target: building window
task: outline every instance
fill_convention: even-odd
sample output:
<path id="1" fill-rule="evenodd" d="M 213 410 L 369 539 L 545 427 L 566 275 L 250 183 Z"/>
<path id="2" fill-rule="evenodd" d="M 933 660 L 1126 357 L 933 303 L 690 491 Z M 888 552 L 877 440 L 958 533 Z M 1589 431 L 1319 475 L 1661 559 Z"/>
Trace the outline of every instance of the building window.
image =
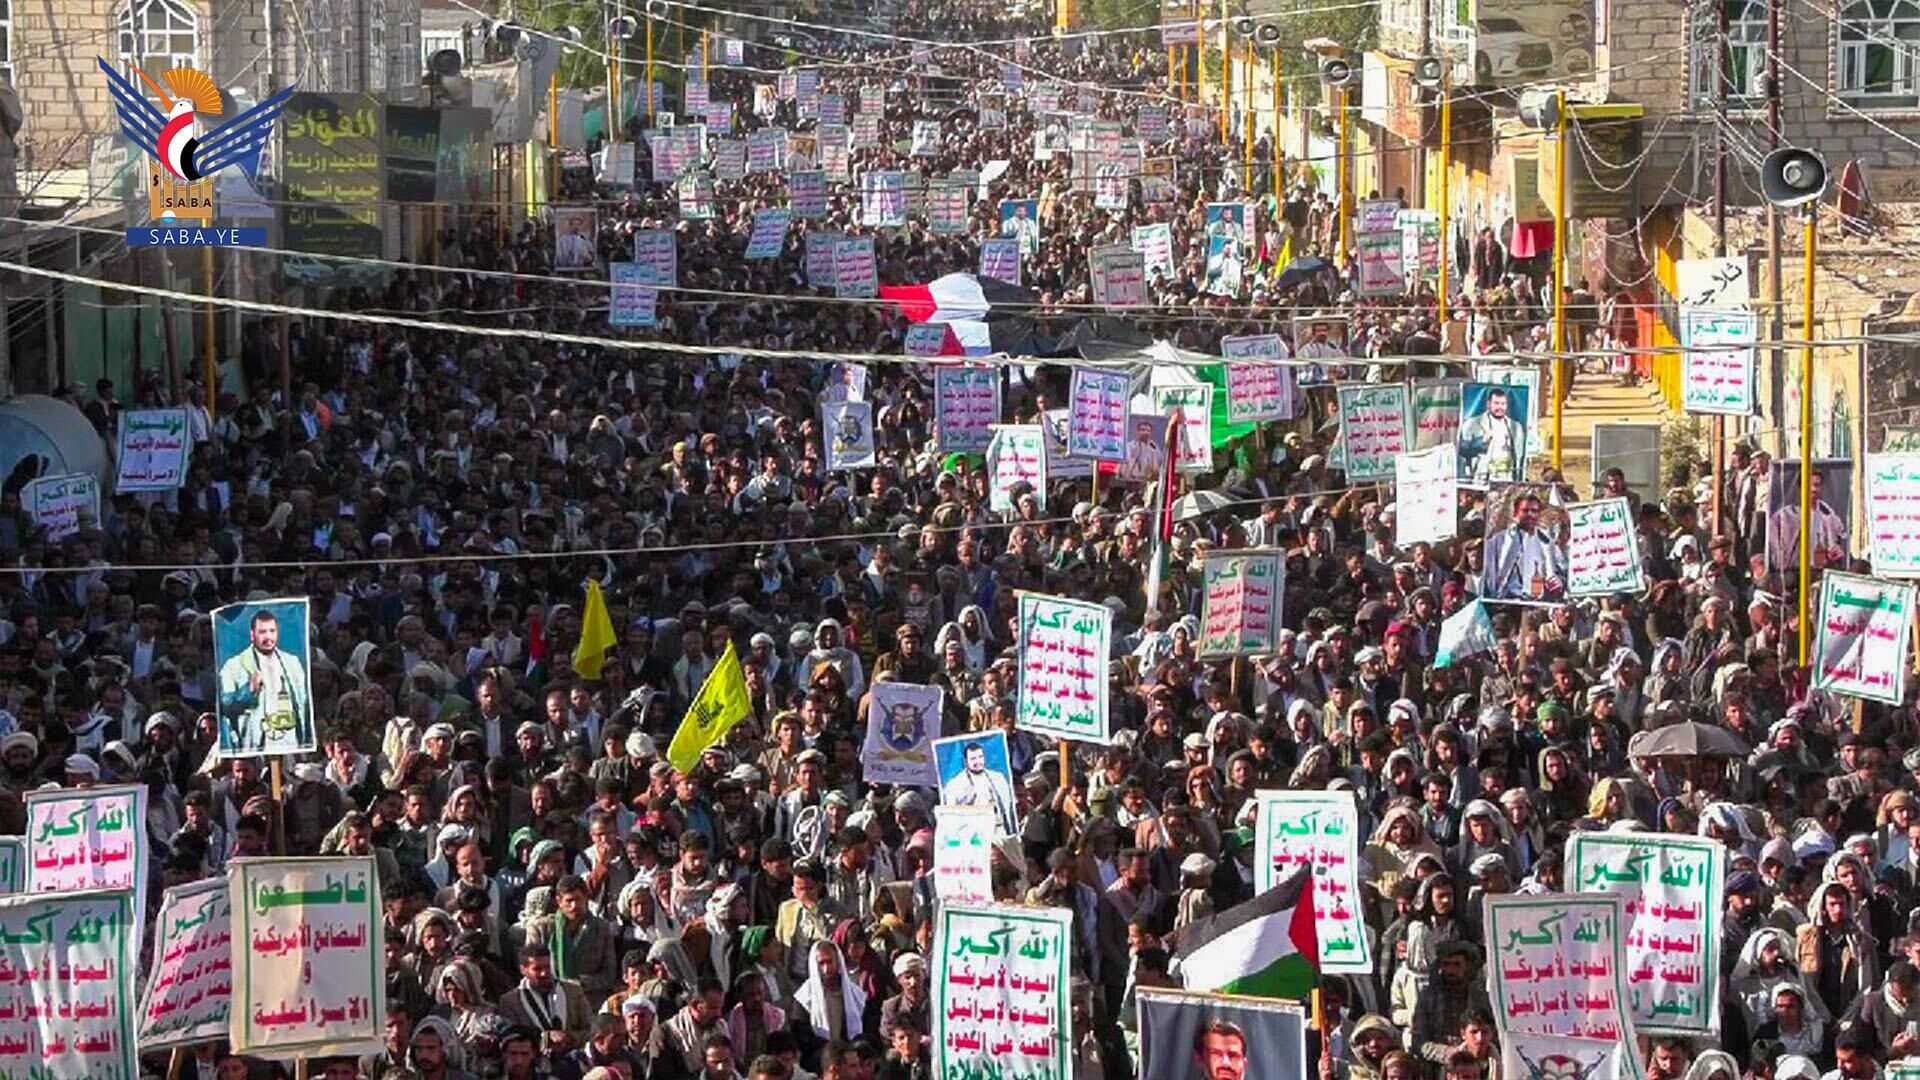
<path id="1" fill-rule="evenodd" d="M 1720 64 L 1729 109 L 1761 108 L 1765 103 L 1761 82 L 1766 70 L 1767 21 L 1765 0 L 1718 0 L 1724 7 L 1727 23 L 1726 53 Z M 1712 109 L 1715 97 L 1713 74 L 1718 56 L 1718 14 L 1712 0 L 1691 6 L 1692 42 L 1689 63 L 1691 101 L 1696 109 Z"/>
<path id="2" fill-rule="evenodd" d="M 11 0 L 0 0 L 0 85 L 12 86 L 13 82 L 12 45 L 12 37 L 13 23 L 11 11 Z"/>
<path id="3" fill-rule="evenodd" d="M 1920 3 L 1915 0 L 1854 0 L 1841 8 L 1838 32 L 1838 92 L 1852 104 L 1882 107 L 1912 107 L 1920 103 Z"/>
<path id="4" fill-rule="evenodd" d="M 198 17 L 192 6 L 182 0 L 133 0 L 119 9 L 117 21 L 119 56 L 124 63 L 132 64 L 156 79 L 161 73 L 176 67 L 198 67 L 197 48 Z"/>

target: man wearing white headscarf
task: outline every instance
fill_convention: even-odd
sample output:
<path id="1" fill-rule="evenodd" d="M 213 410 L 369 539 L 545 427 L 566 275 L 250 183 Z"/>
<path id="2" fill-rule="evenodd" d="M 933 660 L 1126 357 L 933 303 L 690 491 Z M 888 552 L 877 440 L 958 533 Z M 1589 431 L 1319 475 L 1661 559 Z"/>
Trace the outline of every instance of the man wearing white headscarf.
<path id="1" fill-rule="evenodd" d="M 826 941 L 815 942 L 808 954 L 809 977 L 795 992 L 794 1027 L 803 1047 L 803 1056 L 811 1067 L 818 1061 L 823 1047 L 838 1047 L 860 1040 L 877 1024 L 878 1016 L 867 1016 L 870 1005 L 876 1011 L 879 1003 L 870 1001 L 855 979 L 845 974 L 843 958 L 838 946 Z"/>

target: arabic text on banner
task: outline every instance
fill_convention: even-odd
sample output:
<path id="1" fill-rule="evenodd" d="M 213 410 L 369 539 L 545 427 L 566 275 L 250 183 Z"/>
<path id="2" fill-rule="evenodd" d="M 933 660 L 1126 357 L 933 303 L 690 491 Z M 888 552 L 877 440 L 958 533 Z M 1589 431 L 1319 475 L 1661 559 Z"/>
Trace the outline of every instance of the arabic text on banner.
<path id="1" fill-rule="evenodd" d="M 1273 651 L 1277 637 L 1284 589 L 1284 562 L 1279 551 L 1208 552 L 1203 567 L 1202 629 L 1195 648 L 1203 658 L 1255 655 Z"/>
<path id="2" fill-rule="evenodd" d="M 44 476 L 31 481 L 22 493 L 22 504 L 34 525 L 42 530 L 49 542 L 61 541 L 80 531 L 83 517 L 90 518 L 96 528 L 101 526 L 98 482 L 92 474 L 78 473 L 56 476 Z"/>
<path id="3" fill-rule="evenodd" d="M 897 171 L 870 171 L 861 176 L 861 224 L 872 227 L 897 227 L 906 225 L 906 183 L 904 174 Z"/>
<path id="4" fill-rule="evenodd" d="M 229 864 L 229 894 L 235 933 L 233 984 L 240 1007 L 233 1009 L 229 1037 L 235 1052 L 275 1058 L 292 1055 L 369 1053 L 381 1049 L 386 1010 L 381 904 L 375 859 L 369 856 L 332 858 L 240 858 Z"/>
<path id="5" fill-rule="evenodd" d="M 1412 421 L 1414 429 L 1412 450 L 1424 450 L 1439 446 L 1453 447 L 1456 443 L 1460 421 L 1462 383 L 1457 380 L 1417 381 L 1412 384 Z"/>
<path id="6" fill-rule="evenodd" d="M 930 186 L 928 193 L 928 214 L 930 229 L 936 235 L 964 235 L 967 230 L 969 188 L 964 184 L 944 182 Z"/>
<path id="7" fill-rule="evenodd" d="M 999 421 L 1001 374 L 999 368 L 963 367 L 943 367 L 935 371 L 935 425 L 938 446 L 942 452 L 982 452 L 991 443 L 992 427 Z"/>
<path id="8" fill-rule="evenodd" d="M 609 325 L 613 327 L 651 327 L 656 324 L 658 288 L 640 281 L 646 276 L 637 263 L 623 261 L 610 263 L 608 267 L 610 286 L 608 316 Z"/>
<path id="9" fill-rule="evenodd" d="M 0 1074 L 37 1080 L 133 1080 L 138 1074 L 134 985 L 138 977 L 140 915 L 128 890 L 0 899 L 0 969 L 11 973 L 13 1007 L 0 1014 Z"/>
<path id="10" fill-rule="evenodd" d="M 0 895 L 10 895 L 25 892 L 26 841 L 23 837 L 0 837 Z"/>
<path id="11" fill-rule="evenodd" d="M 942 903 L 989 903 L 993 901 L 991 865 L 992 847 L 997 829 L 996 813 L 990 808 L 967 806 L 942 806 L 936 816 L 933 847 L 934 896 Z"/>
<path id="12" fill-rule="evenodd" d="M 1920 452 L 1868 454 L 1866 465 L 1866 491 L 1870 562 L 1874 576 L 1903 579 L 1920 577 Z"/>
<path id="13" fill-rule="evenodd" d="M 827 211 L 827 185 L 825 172 L 821 170 L 794 171 L 788 174 L 789 208 L 795 216 L 804 219 L 825 218 Z"/>
<path id="14" fill-rule="evenodd" d="M 1144 257 L 1128 245 L 1115 245 L 1096 249 L 1091 259 L 1091 268 L 1096 303 L 1104 304 L 1110 311 L 1144 306 L 1148 303 Z"/>
<path id="15" fill-rule="evenodd" d="M 230 897 L 223 877 L 166 889 L 155 921 L 153 957 L 139 1008 L 138 1045 L 143 1052 L 226 1038 L 232 997 Z"/>
<path id="16" fill-rule="evenodd" d="M 1417 542 L 1433 543 L 1454 538 L 1458 530 L 1458 501 L 1456 448 L 1450 443 L 1400 455 L 1395 460 L 1395 543 L 1403 548 Z"/>
<path id="17" fill-rule="evenodd" d="M 1363 199 L 1358 202 L 1355 208 L 1354 232 L 1359 234 L 1393 232 L 1397 233 L 1400 205 L 1397 200 L 1385 199 Z"/>
<path id="18" fill-rule="evenodd" d="M 1365 901 L 1360 893 L 1360 824 L 1356 805 L 1350 793 L 1266 790 L 1258 792 L 1255 837 L 1255 890 L 1260 893 L 1275 887 L 1303 866 L 1311 867 L 1320 970 L 1330 973 L 1372 972 L 1374 968 L 1364 918 Z"/>
<path id="19" fill-rule="evenodd" d="M 813 288 L 836 288 L 836 245 L 843 238 L 842 234 L 810 232 L 805 233 L 805 270 L 807 283 Z"/>
<path id="20" fill-rule="evenodd" d="M 1582 893 L 1610 893 L 1621 898 L 1627 1004 L 1638 1031 L 1652 1034 L 1704 1035 L 1717 1033 L 1719 1025 L 1720 951 L 1726 848 L 1714 839 L 1666 834 L 1623 834 L 1578 832 L 1569 837 L 1565 863 L 1568 887 Z"/>
<path id="21" fill-rule="evenodd" d="M 25 891 L 31 893 L 67 892 L 108 888 L 144 889 L 147 881 L 147 833 L 145 828 L 148 790 L 145 785 L 125 785 L 92 788 L 31 791 L 25 795 L 28 855 Z"/>
<path id="22" fill-rule="evenodd" d="M 1757 338 L 1757 316 L 1749 311 L 1688 309 L 1682 311 L 1683 344 L 1682 361 L 1682 409 L 1688 413 L 1746 416 L 1756 413 L 1754 344 Z M 1736 346 L 1731 348 L 1708 348 L 1712 346 Z"/>
<path id="23" fill-rule="evenodd" d="M 1543 897 L 1484 896 L 1488 976 L 1495 1017 L 1501 1033 L 1516 1032 L 1631 1041 L 1636 1033 L 1626 1002 L 1622 901 L 1611 894 Z"/>
<path id="24" fill-rule="evenodd" d="M 1046 474 L 1049 481 L 1084 478 L 1093 476 L 1094 462 L 1090 459 L 1069 456 L 1070 416 L 1066 406 L 1046 410 L 1040 416 L 1046 459 Z"/>
<path id="25" fill-rule="evenodd" d="M 1394 475 L 1395 459 L 1409 450 L 1409 414 L 1407 389 L 1404 384 L 1344 384 L 1338 387 L 1341 438 L 1343 443 L 1346 474 L 1349 482 L 1390 478 Z"/>
<path id="26" fill-rule="evenodd" d="M 1099 371 L 1087 368 L 1075 368 L 1072 377 L 1068 417 L 1068 454 L 1073 457 L 1113 462 L 1124 461 L 1129 401 L 1129 377 L 1126 373 Z"/>
<path id="27" fill-rule="evenodd" d="M 677 286 L 677 237 L 671 229 L 641 229 L 634 232 L 634 253 L 633 262 L 640 272 L 639 283 L 657 286 Z"/>
<path id="28" fill-rule="evenodd" d="M 749 173 L 762 173 L 777 172 L 782 167 L 786 144 L 786 132 L 780 128 L 762 128 L 749 132 L 747 143 L 747 169 Z"/>
<path id="29" fill-rule="evenodd" d="M 1382 297 L 1397 296 L 1407 291 L 1403 263 L 1403 241 L 1401 233 L 1396 231 L 1361 233 L 1356 237 L 1356 255 L 1358 263 L 1358 295 L 1365 297 Z"/>
<path id="30" fill-rule="evenodd" d="M 792 218 L 792 211 L 782 208 L 772 208 L 755 211 L 752 228 L 745 255 L 749 259 L 765 259 L 776 258 L 781 254 Z"/>
<path id="31" fill-rule="evenodd" d="M 1073 1019 L 1069 1000 L 1071 913 L 1065 909 L 953 904 L 939 905 L 934 938 L 932 1036 L 936 1075 L 944 1077 L 1002 1075 L 1030 1080 L 1069 1080 Z"/>
<path id="32" fill-rule="evenodd" d="M 986 452 L 989 483 L 989 511 L 1003 512 L 1013 510 L 1013 489 L 1024 482 L 1031 486 L 1037 502 L 1044 510 L 1046 482 L 1044 437 L 1039 424 L 1025 425 L 995 425 Z"/>
<path id="33" fill-rule="evenodd" d="M 871 298 L 878 295 L 877 264 L 875 258 L 874 238 L 869 235 L 841 237 L 834 245 L 834 284 L 836 295 L 842 297 Z"/>
<path id="34" fill-rule="evenodd" d="M 1146 272 L 1150 276 L 1157 273 L 1170 277 L 1176 272 L 1171 227 L 1167 222 L 1132 227 L 1130 246 L 1144 258 Z"/>
<path id="35" fill-rule="evenodd" d="M 1019 683 L 1017 695 L 1016 727 L 1022 730 L 1100 744 L 1108 743 L 1108 667 L 1111 650 L 1111 611 L 1105 605 L 1032 593 L 1019 595 Z"/>
<path id="36" fill-rule="evenodd" d="M 186 409 L 127 410 L 121 414 L 116 453 L 115 492 L 173 490 L 183 484 L 191 443 Z"/>
<path id="37" fill-rule="evenodd" d="M 1229 423 L 1241 423 L 1292 419 L 1295 413 L 1294 381 L 1293 370 L 1276 362 L 1289 356 L 1285 344 L 1278 334 L 1224 337 L 1221 342 L 1221 355 L 1230 362 L 1226 365 Z M 1236 360 L 1276 361 L 1274 363 L 1232 363 Z"/>
<path id="38" fill-rule="evenodd" d="M 863 772 L 869 782 L 932 786 L 937 785 L 939 777 L 931 740 L 940 734 L 946 694 L 941 687 L 886 681 L 873 683 L 869 697 L 866 735 L 862 753 Z"/>
<path id="39" fill-rule="evenodd" d="M 1814 654 L 1815 684 L 1823 690 L 1899 705 L 1903 696 L 1915 595 L 1914 586 L 1828 570 L 1822 577 Z"/>
<path id="40" fill-rule="evenodd" d="M 1019 238 L 1008 237 L 1004 238 L 988 238 L 980 241 L 979 277 L 991 279 L 1018 286 L 1021 282 Z"/>
<path id="41" fill-rule="evenodd" d="M 1155 411 L 1170 417 L 1176 408 L 1180 411 L 1181 429 L 1177 436 L 1170 430 L 1167 437 L 1170 451 L 1175 454 L 1175 471 L 1183 473 L 1203 473 L 1212 470 L 1212 398 L 1214 387 L 1210 384 L 1165 386 L 1154 388 L 1151 397 Z"/>
<path id="42" fill-rule="evenodd" d="M 1573 596 L 1603 596 L 1644 591 L 1645 585 L 1644 569 L 1638 551 L 1636 525 L 1626 498 L 1611 498 L 1568 506 L 1569 534 L 1568 564 L 1569 570 L 1568 593 Z"/>

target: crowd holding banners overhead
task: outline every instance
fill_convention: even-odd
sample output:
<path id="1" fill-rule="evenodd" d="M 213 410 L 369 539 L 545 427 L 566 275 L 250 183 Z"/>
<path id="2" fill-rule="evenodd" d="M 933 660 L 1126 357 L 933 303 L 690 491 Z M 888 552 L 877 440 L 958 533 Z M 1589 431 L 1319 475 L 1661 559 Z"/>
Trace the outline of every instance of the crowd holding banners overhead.
<path id="1" fill-rule="evenodd" d="M 213 634 L 218 683 L 219 749 L 226 756 L 312 752 L 317 746 L 311 683 L 309 599 L 302 596 L 229 604 L 213 612 Z"/>
<path id="2" fill-rule="evenodd" d="M 237 1006 L 231 1010 L 229 1040 L 235 1052 L 266 1057 L 380 1052 L 387 1011 L 387 980 L 384 976 L 382 903 L 374 856 L 330 859 L 239 859 L 232 864 L 228 882 L 233 948 L 232 982 Z"/>
<path id="3" fill-rule="evenodd" d="M 1622 898 L 1620 933 L 1626 964 L 1627 1002 L 1637 1030 L 1659 1034 L 1712 1035 L 1720 1029 L 1720 981 L 1726 850 L 1716 839 L 1659 834 L 1619 835 L 1593 833 L 1571 836 L 1565 856 L 1570 886 L 1584 893 L 1608 893 Z"/>
<path id="4" fill-rule="evenodd" d="M 1251 997 L 1185 994 L 1172 990 L 1142 990 L 1137 997 L 1141 1051 L 1140 1080 L 1186 1080 L 1197 1075 L 1208 1080 L 1243 1080 L 1310 1075 L 1306 1038 L 1308 1015 L 1298 1005 Z"/>
<path id="5" fill-rule="evenodd" d="M 141 915 L 130 891 L 122 889 L 0 899 L 0 970 L 8 973 L 5 1008 L 0 1010 L 0 1070 L 12 1076 L 75 1080 L 103 1077 L 132 1078 L 140 1074 L 137 1052 L 135 979 L 140 962 L 138 941 Z"/>
<path id="6" fill-rule="evenodd" d="M 137 1041 L 142 1052 L 224 1039 L 229 1029 L 232 994 L 232 940 L 229 893 L 226 881 L 211 879 L 169 889 L 164 893 L 155 917 L 152 954 L 140 999 Z"/>
<path id="7" fill-rule="evenodd" d="M 1336 973 L 1369 971 L 1373 968 L 1372 945 L 1365 925 L 1366 901 L 1359 885 L 1362 879 L 1361 818 L 1351 798 L 1343 793 L 1265 791 L 1258 796 L 1255 824 L 1255 889 L 1264 892 L 1287 880 L 1295 870 L 1303 868 L 1310 872 L 1319 970 Z"/>

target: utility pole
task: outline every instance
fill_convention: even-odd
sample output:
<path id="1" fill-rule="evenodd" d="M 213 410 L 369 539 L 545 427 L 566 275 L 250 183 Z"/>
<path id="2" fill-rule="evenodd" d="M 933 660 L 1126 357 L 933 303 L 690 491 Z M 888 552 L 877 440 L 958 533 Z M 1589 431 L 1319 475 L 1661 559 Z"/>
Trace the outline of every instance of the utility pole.
<path id="1" fill-rule="evenodd" d="M 1713 88 L 1713 100 L 1716 118 L 1714 149 L 1714 190 L 1713 199 L 1714 251 L 1717 258 L 1726 256 L 1727 191 L 1726 140 L 1729 67 L 1729 22 L 1725 0 L 1707 0 L 1714 5 L 1717 16 Z M 1710 506 L 1714 535 L 1725 535 L 1727 531 L 1723 515 L 1726 453 L 1726 419 L 1716 414 L 1712 419 L 1711 433 L 1713 473 L 1713 486 Z"/>
<path id="2" fill-rule="evenodd" d="M 1781 47 L 1780 6 L 1783 0 L 1767 0 L 1767 128 L 1769 153 L 1779 148 L 1782 131 L 1781 116 L 1781 69 L 1779 54 Z M 1778 207 L 1769 203 L 1767 211 L 1768 231 L 1768 256 L 1769 340 L 1778 343 L 1784 335 L 1783 307 L 1782 224 Z M 1774 455 L 1776 459 L 1784 457 L 1785 435 L 1784 400 L 1785 354 L 1776 343 L 1771 351 L 1771 415 L 1776 418 L 1774 440 Z M 1810 341 L 1812 328 L 1807 326 L 1804 334 Z M 1808 448 L 1803 446 L 1801 457 L 1806 457 Z M 1809 388 L 1802 386 L 1803 395 L 1810 393 Z"/>

